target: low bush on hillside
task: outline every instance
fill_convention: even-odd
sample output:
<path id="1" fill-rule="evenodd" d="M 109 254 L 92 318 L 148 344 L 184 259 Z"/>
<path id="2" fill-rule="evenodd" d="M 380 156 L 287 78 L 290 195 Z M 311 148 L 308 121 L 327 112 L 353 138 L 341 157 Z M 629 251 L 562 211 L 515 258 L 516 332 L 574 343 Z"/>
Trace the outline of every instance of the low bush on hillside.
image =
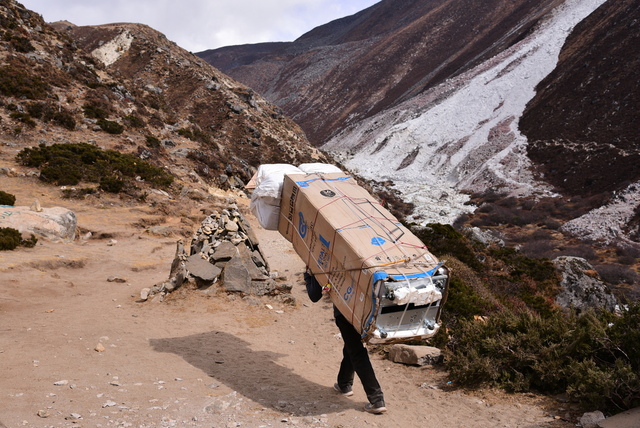
<path id="1" fill-rule="evenodd" d="M 107 118 L 109 114 L 106 110 L 99 106 L 95 104 L 91 103 L 92 104 L 85 104 L 83 107 L 83 112 L 86 117 L 94 119 L 103 119 Z"/>
<path id="2" fill-rule="evenodd" d="M 483 264 L 478 260 L 470 242 L 460 233 L 455 230 L 452 226 L 438 223 L 433 223 L 421 228 L 412 228 L 413 233 L 428 247 L 431 252 L 437 255 L 442 255 L 449 254 L 454 256 L 464 263 L 475 270 L 482 271 L 484 268 Z"/>
<path id="3" fill-rule="evenodd" d="M 204 144 L 210 143 L 211 139 L 209 135 L 201 130 L 195 127 L 191 129 L 183 128 L 178 129 L 177 132 L 180 136 L 190 139 L 190 140 L 200 142 Z"/>
<path id="4" fill-rule="evenodd" d="M 119 134 L 123 133 L 124 129 L 124 126 L 114 121 L 112 121 L 104 119 L 99 119 L 97 122 L 98 126 L 104 131 L 110 134 Z"/>
<path id="5" fill-rule="evenodd" d="M 14 250 L 20 243 L 21 239 L 21 235 L 19 231 L 15 229 L 11 228 L 0 228 L 0 250 Z"/>
<path id="6" fill-rule="evenodd" d="M 35 50 L 35 48 L 29 39 L 25 37 L 19 36 L 11 36 L 10 39 L 10 43 L 14 50 L 18 52 L 25 53 L 31 52 Z"/>
<path id="7" fill-rule="evenodd" d="M 0 205 L 11 206 L 15 204 L 16 199 L 14 195 L 1 190 L 0 191 Z"/>
<path id="8" fill-rule="evenodd" d="M 33 247 L 37 242 L 37 240 L 33 234 L 27 239 L 22 239 L 21 234 L 19 231 L 13 228 L 4 227 L 0 227 L 0 251 L 14 250 L 16 248 L 21 245 L 27 247 Z"/>
<path id="9" fill-rule="evenodd" d="M 146 141 L 146 145 L 151 148 L 158 148 L 161 146 L 161 142 L 157 137 L 150 135 L 146 135 L 145 137 Z"/>
<path id="10" fill-rule="evenodd" d="M 593 266 L 604 281 L 610 284 L 616 285 L 619 284 L 633 284 L 638 282 L 639 276 L 634 270 L 626 266 L 614 264 L 601 264 Z"/>
<path id="11" fill-rule="evenodd" d="M 122 153 L 112 150 L 103 150 L 95 146 L 85 143 L 76 143 L 72 144 L 56 144 L 49 146 L 42 144 L 36 148 L 27 148 L 18 153 L 17 161 L 23 165 L 40 169 L 40 178 L 44 181 L 61 185 L 76 185 L 81 181 L 100 183 L 100 187 L 107 191 L 117 193 L 132 183 L 134 178 L 138 177 L 155 186 L 166 188 L 173 182 L 173 177 L 163 169 L 155 166 L 132 155 Z"/>
<path id="12" fill-rule="evenodd" d="M 591 310 L 580 313 L 559 308 L 555 303 L 560 278 L 552 262 L 546 258 L 533 258 L 511 247 L 487 246 L 473 242 L 447 225 L 432 224 L 413 230 L 435 255 L 445 260 L 453 256 L 463 262 L 465 266 L 454 260 L 448 298 L 443 310 L 442 327 L 430 343 L 444 349 L 446 366 L 451 380 L 463 387 L 493 386 L 516 392 L 565 393 L 589 410 L 598 409 L 612 413 L 640 406 L 640 323 L 640 305 L 633 304 L 619 314 Z M 628 267 L 616 265 L 606 272 L 619 281 L 626 278 Z M 531 235 L 532 242 L 543 241 L 549 238 L 547 231 Z"/>
<path id="13" fill-rule="evenodd" d="M 451 379 L 460 385 L 471 387 L 483 385 L 498 386 L 510 391 L 536 391 L 546 393 L 566 393 L 587 408 L 594 408 L 613 413 L 632 408 L 640 405 L 640 349 L 637 345 L 640 341 L 640 305 L 634 304 L 617 316 L 611 313 L 590 311 L 580 314 L 555 311 L 550 316 L 542 317 L 527 311 L 514 312 L 508 311 L 494 314 L 482 321 L 467 319 L 460 320 L 453 331 L 448 331 L 451 338 L 446 349 L 446 363 Z"/>
<path id="14" fill-rule="evenodd" d="M 131 114 L 133 115 L 128 115 L 123 118 L 126 124 L 130 127 L 137 128 L 141 128 L 145 126 L 145 122 L 144 121 L 140 116 Z"/>
<path id="15" fill-rule="evenodd" d="M 47 122 L 52 122 L 69 130 L 75 130 L 76 122 L 73 113 L 60 106 L 42 102 L 35 102 L 27 105 L 26 108 L 29 115 L 34 118 Z"/>
<path id="16" fill-rule="evenodd" d="M 11 119 L 21 122 L 28 126 L 32 128 L 36 127 L 36 123 L 33 119 L 28 113 L 16 112 L 12 112 L 10 115 Z"/>
<path id="17" fill-rule="evenodd" d="M 33 74 L 29 65 L 17 59 L 9 58 L 6 65 L 0 66 L 0 93 L 6 96 L 10 96 L 18 98 L 23 97 L 29 99 L 41 99 L 46 97 L 50 89 L 49 84 L 38 76 Z"/>

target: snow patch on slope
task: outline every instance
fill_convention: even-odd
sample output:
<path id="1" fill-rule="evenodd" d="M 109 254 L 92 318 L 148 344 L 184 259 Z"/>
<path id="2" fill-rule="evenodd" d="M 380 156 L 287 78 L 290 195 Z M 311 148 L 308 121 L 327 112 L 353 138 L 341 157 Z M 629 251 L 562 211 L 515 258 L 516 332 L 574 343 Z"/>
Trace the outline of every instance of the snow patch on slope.
<path id="1" fill-rule="evenodd" d="M 606 205 L 593 210 L 582 216 L 565 223 L 561 228 L 562 231 L 577 237 L 583 240 L 591 240 L 605 245 L 618 244 L 625 244 L 636 248 L 638 244 L 627 238 L 624 229 L 635 214 L 635 210 L 640 204 L 640 182 L 636 182 L 627 187 L 625 190 L 617 194 L 613 197 L 611 202 Z"/>
<path id="2" fill-rule="evenodd" d="M 359 123 L 331 139 L 323 147 L 351 170 L 366 178 L 381 181 L 392 181 L 405 200 L 415 203 L 416 209 L 413 220 L 423 224 L 431 222 L 452 223 L 460 214 L 472 211 L 472 207 L 465 204 L 469 197 L 462 192 L 481 191 L 490 188 L 507 191 L 514 195 L 550 194 L 550 190 L 545 184 L 536 181 L 530 172 L 530 163 L 526 155 L 527 139 L 518 131 L 518 122 L 527 104 L 535 94 L 535 86 L 555 68 L 561 48 L 572 29 L 606 0 L 567 0 L 550 14 L 529 37 L 472 70 L 448 81 L 398 106 Z"/>
<path id="3" fill-rule="evenodd" d="M 130 49 L 133 40 L 133 36 L 128 31 L 124 31 L 113 39 L 105 43 L 91 53 L 93 57 L 101 61 L 105 66 L 109 66 L 115 62 Z"/>

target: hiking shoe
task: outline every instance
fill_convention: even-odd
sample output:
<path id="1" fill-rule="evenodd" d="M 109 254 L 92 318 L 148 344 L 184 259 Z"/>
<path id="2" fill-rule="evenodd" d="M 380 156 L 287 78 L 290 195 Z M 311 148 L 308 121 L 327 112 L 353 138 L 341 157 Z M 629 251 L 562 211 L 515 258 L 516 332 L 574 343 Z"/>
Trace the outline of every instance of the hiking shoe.
<path id="1" fill-rule="evenodd" d="M 364 410 L 369 413 L 376 414 L 381 414 L 387 411 L 386 406 L 385 408 L 384 402 L 380 402 L 375 404 L 370 403 L 365 405 Z"/>
<path id="2" fill-rule="evenodd" d="M 352 386 L 340 387 L 338 383 L 335 383 L 334 385 L 334 389 L 338 392 L 342 394 L 344 396 L 351 396 L 353 395 Z"/>

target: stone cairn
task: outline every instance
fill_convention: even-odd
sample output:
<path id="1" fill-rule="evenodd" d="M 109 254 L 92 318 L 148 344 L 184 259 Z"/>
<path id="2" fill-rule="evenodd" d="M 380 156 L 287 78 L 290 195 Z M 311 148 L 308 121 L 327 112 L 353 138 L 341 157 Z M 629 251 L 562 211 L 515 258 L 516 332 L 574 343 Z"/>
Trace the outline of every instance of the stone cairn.
<path id="1" fill-rule="evenodd" d="M 186 283 L 193 283 L 197 289 L 209 289 L 215 284 L 220 290 L 232 293 L 239 293 L 243 295 L 266 296 L 289 295 L 291 290 L 291 285 L 278 283 L 270 272 L 268 265 L 260 250 L 258 241 L 250 225 L 238 210 L 237 205 L 233 204 L 219 212 L 215 211 L 203 220 L 201 226 L 193 235 L 189 247 L 185 248 L 183 241 L 179 240 L 168 280 L 152 287 L 143 289 L 140 296 L 143 301 L 153 297 L 162 300 L 166 294 L 172 292 Z"/>

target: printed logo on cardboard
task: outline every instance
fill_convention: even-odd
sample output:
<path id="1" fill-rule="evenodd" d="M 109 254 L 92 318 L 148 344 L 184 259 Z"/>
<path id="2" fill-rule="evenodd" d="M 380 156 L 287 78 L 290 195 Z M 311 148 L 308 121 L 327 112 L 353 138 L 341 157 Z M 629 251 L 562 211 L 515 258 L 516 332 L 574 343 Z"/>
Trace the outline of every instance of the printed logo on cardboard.
<path id="1" fill-rule="evenodd" d="M 320 191 L 320 194 L 325 197 L 331 198 L 335 196 L 337 194 L 331 190 L 327 189 Z"/>
<path id="2" fill-rule="evenodd" d="M 302 211 L 298 213 L 299 217 L 298 230 L 300 236 L 304 239 L 306 236 L 308 229 L 308 227 L 303 215 Z"/>
<path id="3" fill-rule="evenodd" d="M 380 237 L 375 237 L 371 239 L 371 244 L 375 246 L 381 246 L 385 244 L 386 242 L 386 240 Z"/>
<path id="4" fill-rule="evenodd" d="M 330 241 L 329 241 L 321 235 L 319 235 L 319 240 L 322 244 L 318 258 L 318 265 L 324 269 L 328 269 L 331 256 L 330 249 Z"/>

